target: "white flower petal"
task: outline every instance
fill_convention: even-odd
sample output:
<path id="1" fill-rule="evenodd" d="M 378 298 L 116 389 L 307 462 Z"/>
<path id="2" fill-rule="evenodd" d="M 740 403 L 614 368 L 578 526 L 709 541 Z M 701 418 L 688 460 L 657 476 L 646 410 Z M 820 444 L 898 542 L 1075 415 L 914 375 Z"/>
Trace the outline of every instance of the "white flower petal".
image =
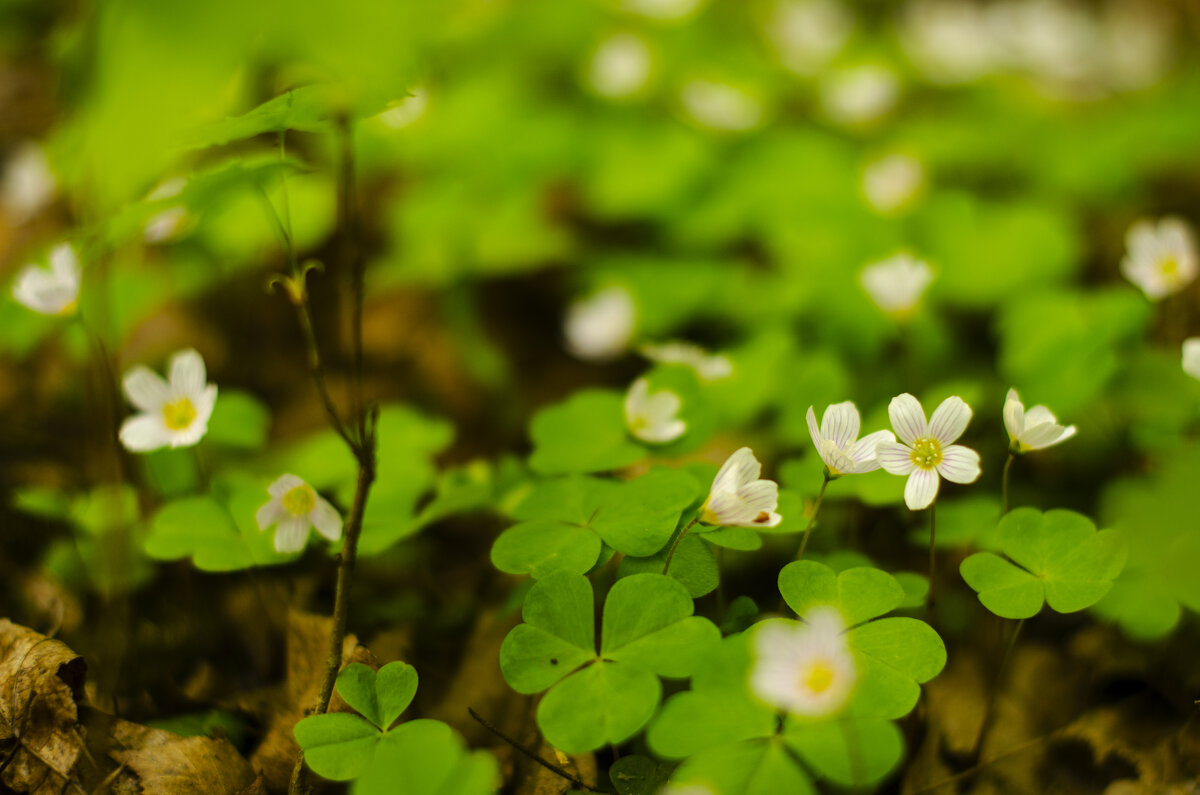
<path id="1" fill-rule="evenodd" d="M 912 451 L 908 446 L 891 441 L 885 441 L 877 444 L 876 455 L 880 466 L 890 474 L 902 476 L 910 473 L 917 467 L 912 458 Z"/>
<path id="2" fill-rule="evenodd" d="M 942 449 L 942 459 L 936 468 L 939 474 L 954 483 L 965 484 L 974 482 L 980 476 L 980 457 L 976 451 L 961 445 L 951 445 Z"/>
<path id="3" fill-rule="evenodd" d="M 289 516 L 279 521 L 274 539 L 274 547 L 277 552 L 285 554 L 297 552 L 303 550 L 308 538 L 310 525 L 307 516 Z"/>
<path id="4" fill-rule="evenodd" d="M 172 390 L 177 395 L 192 398 L 194 403 L 196 398 L 204 391 L 206 382 L 206 370 L 204 361 L 200 354 L 194 349 L 187 349 L 173 354 L 169 363 L 169 379 Z"/>
<path id="5" fill-rule="evenodd" d="M 161 412 L 163 406 L 171 400 L 171 394 L 169 386 L 158 374 L 143 366 L 136 366 L 127 372 L 122 381 L 123 390 L 130 403 L 142 411 L 147 412 Z"/>
<path id="6" fill-rule="evenodd" d="M 317 495 L 315 505 L 309 515 L 317 532 L 331 541 L 337 541 L 341 536 L 343 524 L 342 520 L 336 509 L 326 500 Z"/>
<path id="7" fill-rule="evenodd" d="M 256 522 L 261 532 L 266 530 L 286 517 L 288 514 L 277 497 L 270 500 L 261 506 L 256 513 Z"/>
<path id="8" fill-rule="evenodd" d="M 200 424 L 206 428 L 215 406 L 215 402 L 218 394 L 218 387 L 214 384 L 210 384 L 197 396 L 192 398 L 193 406 L 196 412 L 195 424 Z"/>
<path id="9" fill-rule="evenodd" d="M 881 466 L 878 460 L 877 448 L 882 443 L 896 443 L 894 433 L 884 430 L 871 433 L 855 443 L 849 454 L 854 464 L 851 473 L 858 474 L 873 471 Z"/>
<path id="10" fill-rule="evenodd" d="M 912 395 L 907 392 L 893 398 L 889 405 L 889 416 L 896 433 L 900 440 L 907 444 L 912 445 L 915 441 L 928 435 L 928 427 L 926 423 L 925 415 L 919 401 Z"/>
<path id="11" fill-rule="evenodd" d="M 972 410 L 959 396 L 951 396 L 942 402 L 934 412 L 929 422 L 929 436 L 935 438 L 943 445 L 951 444 L 961 436 L 970 420 L 972 415 Z"/>
<path id="12" fill-rule="evenodd" d="M 1185 340 L 1182 345 L 1182 370 L 1193 378 L 1200 379 L 1200 337 L 1192 337 Z"/>
<path id="13" fill-rule="evenodd" d="M 55 277 L 63 284 L 78 287 L 80 276 L 79 264 L 73 247 L 68 243 L 60 243 L 52 248 L 49 254 L 49 260 L 50 268 Z"/>
<path id="14" fill-rule="evenodd" d="M 806 422 L 814 446 L 820 454 L 822 450 L 822 436 L 816 419 L 814 407 L 810 405 L 806 414 Z M 821 458 L 825 461 L 823 453 Z M 825 463 L 829 463 L 826 459 Z"/>
<path id="15" fill-rule="evenodd" d="M 905 489 L 905 502 L 910 510 L 922 510 L 928 507 L 937 495 L 940 479 L 936 470 L 916 468 L 910 473 Z"/>
<path id="16" fill-rule="evenodd" d="M 199 442 L 207 432 L 207 422 L 201 422 L 198 418 L 192 421 L 186 428 L 174 431 L 170 431 L 171 435 L 170 447 L 175 448 L 188 447 L 193 446 Z"/>
<path id="17" fill-rule="evenodd" d="M 855 473 L 856 469 L 855 461 L 832 441 L 828 440 L 822 440 L 818 451 L 821 458 L 829 470 L 830 475 L 838 476 Z"/>
<path id="18" fill-rule="evenodd" d="M 1038 405 L 1029 409 L 1025 415 L 1025 429 L 1032 429 L 1039 425 L 1046 424 L 1057 424 L 1057 418 L 1045 405 Z"/>
<path id="19" fill-rule="evenodd" d="M 1043 449 L 1059 443 L 1073 436 L 1076 430 L 1074 425 L 1069 428 L 1051 422 L 1040 424 L 1027 430 L 1018 440 L 1021 446 L 1033 450 Z"/>
<path id="20" fill-rule="evenodd" d="M 830 405 L 824 412 L 821 425 L 821 433 L 823 438 L 834 442 L 839 449 L 845 450 L 849 448 L 857 437 L 860 429 L 861 420 L 857 409 L 853 402 L 846 401 L 841 403 Z"/>
<path id="21" fill-rule="evenodd" d="M 712 485 L 711 493 L 732 493 L 737 491 L 740 486 L 755 481 L 761 472 L 761 465 L 749 447 L 742 447 L 735 451 L 722 466 L 715 478 Z"/>
<path id="22" fill-rule="evenodd" d="M 143 413 L 127 418 L 123 423 L 119 432 L 119 438 L 124 447 L 133 452 L 147 452 L 167 446 L 171 442 L 172 434 L 166 427 L 161 416 L 157 414 Z"/>
<path id="23" fill-rule="evenodd" d="M 1006 431 L 1011 439 L 1016 439 L 1022 432 L 1024 428 L 1024 407 L 1015 389 L 1010 388 L 1006 396 L 1003 413 Z"/>
<path id="24" fill-rule="evenodd" d="M 268 487 L 268 491 L 271 496 L 277 498 L 281 498 L 287 493 L 293 489 L 306 484 L 304 480 L 293 474 L 284 474 L 279 477 Z"/>

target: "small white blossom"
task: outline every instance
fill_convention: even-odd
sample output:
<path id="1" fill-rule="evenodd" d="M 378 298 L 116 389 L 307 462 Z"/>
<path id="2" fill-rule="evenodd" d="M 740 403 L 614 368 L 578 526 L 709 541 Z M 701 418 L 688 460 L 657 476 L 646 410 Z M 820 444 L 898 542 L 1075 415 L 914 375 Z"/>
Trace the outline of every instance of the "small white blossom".
<path id="1" fill-rule="evenodd" d="M 1122 274 L 1141 289 L 1150 300 L 1159 300 L 1182 289 L 1195 279 L 1198 268 L 1196 248 L 1191 227 L 1179 217 L 1166 217 L 1155 223 L 1145 219 L 1134 222 L 1126 236 L 1127 253 L 1121 264 Z"/>
<path id="2" fill-rule="evenodd" d="M 568 307 L 564 327 L 567 348 L 574 355 L 582 359 L 593 360 L 610 360 L 620 355 L 628 348 L 633 337 L 636 315 L 634 302 L 628 290 L 619 286 L 612 286 L 602 290 L 585 299 L 573 303 Z"/>
<path id="3" fill-rule="evenodd" d="M 634 437 L 642 441 L 655 444 L 663 444 L 673 441 L 685 433 L 688 425 L 677 416 L 681 406 L 681 398 L 673 392 L 665 389 L 650 394 L 648 379 L 643 377 L 634 381 L 627 393 L 624 404 L 624 412 L 627 426 Z"/>
<path id="4" fill-rule="evenodd" d="M 723 465 L 714 480 L 709 495 L 701 509 L 700 521 L 708 525 L 723 526 L 774 527 L 780 523 L 782 517 L 776 511 L 778 503 L 778 486 L 774 481 L 758 479 L 762 467 L 749 447 L 743 447 L 734 452 Z"/>
<path id="5" fill-rule="evenodd" d="M 844 48 L 855 26 L 854 16 L 847 6 L 835 0 L 776 0 L 766 21 L 766 33 L 783 65 L 797 74 L 811 75 L 828 65 Z"/>
<path id="6" fill-rule="evenodd" d="M 890 258 L 867 265 L 860 274 L 860 282 L 874 303 L 885 312 L 897 317 L 904 317 L 914 310 L 933 278 L 933 272 L 928 264 L 907 254 L 898 254 Z"/>
<path id="7" fill-rule="evenodd" d="M 754 638 L 754 660 L 749 682 L 751 691 L 764 702 L 794 715 L 818 717 L 834 714 L 846 704 L 857 680 L 857 671 L 853 656 L 845 639 L 845 623 L 838 611 L 831 607 L 816 607 L 806 613 L 803 624 L 771 623 L 761 629 Z"/>
<path id="8" fill-rule="evenodd" d="M 53 198 L 57 190 L 57 181 L 42 146 L 35 142 L 29 141 L 19 146 L 5 165 L 3 179 L 0 183 L 0 203 L 18 224 L 27 220 L 48 204 Z"/>
<path id="9" fill-rule="evenodd" d="M 925 171 L 920 161 L 909 155 L 898 153 L 892 153 L 874 161 L 864 169 L 862 177 L 862 188 L 868 202 L 873 209 L 882 214 L 890 214 L 902 209 L 911 203 L 921 190 L 925 183 Z"/>
<path id="10" fill-rule="evenodd" d="M 80 269 L 74 249 L 70 244 L 63 243 L 54 247 L 49 253 L 49 268 L 44 268 L 34 264 L 26 265 L 18 274 L 13 284 L 12 291 L 14 299 L 31 310 L 46 315 L 70 315 L 76 310 L 80 288 Z"/>
<path id="11" fill-rule="evenodd" d="M 165 243 L 182 236 L 191 224 L 191 218 L 186 208 L 182 205 L 174 205 L 166 208 L 157 213 L 146 222 L 143 229 L 143 238 L 145 242 L 153 244 Z M 174 177 L 159 184 L 147 197 L 147 202 L 162 202 L 180 195 L 186 186 L 186 178 Z"/>
<path id="12" fill-rule="evenodd" d="M 315 528 L 317 532 L 331 541 L 336 541 L 341 537 L 342 520 L 336 509 L 301 478 L 291 474 L 284 474 L 272 483 L 267 489 L 272 498 L 257 510 L 256 520 L 261 532 L 274 525 L 278 525 L 274 539 L 274 547 L 277 552 L 284 553 L 298 552 L 306 546 L 310 528 Z"/>
<path id="13" fill-rule="evenodd" d="M 704 79 L 693 79 L 684 85 L 680 95 L 683 108 L 691 119 L 701 126 L 720 131 L 741 132 L 751 130 L 761 125 L 765 118 L 765 110 L 759 98 L 730 83 Z"/>
<path id="14" fill-rule="evenodd" d="M 600 95 L 615 99 L 620 99 L 634 96 L 646 87 L 651 75 L 653 64 L 653 56 L 645 39 L 630 33 L 618 33 L 607 38 L 597 47 L 590 60 L 587 74 L 590 86 Z"/>
<path id="15" fill-rule="evenodd" d="M 702 0 L 624 0 L 622 6 L 624 10 L 648 18 L 663 21 L 677 21 L 693 15 L 702 4 Z"/>
<path id="16" fill-rule="evenodd" d="M 1200 379 L 1200 337 L 1192 337 L 1185 340 L 1182 345 L 1182 367 L 1184 372 L 1196 379 Z"/>
<path id="17" fill-rule="evenodd" d="M 896 443 L 884 442 L 877 446 L 877 456 L 883 469 L 894 475 L 908 476 L 905 492 L 906 505 L 912 510 L 921 510 L 931 505 L 937 494 L 941 476 L 955 483 L 965 484 L 974 482 L 980 475 L 980 457 L 974 450 L 953 443 L 962 435 L 972 415 L 970 407 L 959 397 L 954 396 L 942 401 L 927 424 L 923 408 L 913 395 L 905 393 L 894 398 L 889 405 L 889 415 L 894 429 L 900 441 Z"/>
<path id="18" fill-rule="evenodd" d="M 144 366 L 138 366 L 125 373 L 122 384 L 127 399 L 142 412 L 123 421 L 119 434 L 120 441 L 131 452 L 146 452 L 168 446 L 174 448 L 195 445 L 207 431 L 207 424 L 212 413 L 217 395 L 217 385 L 206 384 L 205 362 L 197 351 L 188 348 L 173 355 L 169 363 L 169 382 Z"/>
<path id="19" fill-rule="evenodd" d="M 819 87 L 820 101 L 826 115 L 836 123 L 849 126 L 865 125 L 877 121 L 890 112 L 899 98 L 900 88 L 899 77 L 890 69 L 880 65 L 863 65 L 831 72 L 823 79 Z"/>
<path id="20" fill-rule="evenodd" d="M 1015 389 L 1010 389 L 1007 394 L 1003 413 L 1005 425 L 1010 439 L 1010 448 L 1013 452 L 1021 453 L 1044 448 L 1060 443 L 1072 437 L 1077 432 L 1074 425 L 1065 427 L 1059 424 L 1054 414 L 1045 405 L 1037 405 L 1026 411 Z"/>
<path id="21" fill-rule="evenodd" d="M 818 428 L 814 407 L 810 406 L 806 416 L 811 438 L 831 478 L 874 471 L 880 467 L 876 454 L 877 445 L 882 442 L 895 442 L 895 436 L 889 431 L 881 430 L 858 439 L 861 423 L 859 412 L 852 401 L 827 406 Z"/>
<path id="22" fill-rule="evenodd" d="M 664 364 L 681 364 L 691 367 L 701 380 L 708 381 L 718 380 L 730 376 L 734 368 L 728 357 L 720 354 L 710 354 L 699 346 L 684 341 L 670 341 L 661 344 L 648 343 L 641 346 L 640 351 L 648 360 Z"/>
<path id="23" fill-rule="evenodd" d="M 941 84 L 962 84 L 979 78 L 998 68 L 1001 54 L 984 7 L 973 0 L 917 0 L 906 5 L 899 29 L 901 42 L 909 58 L 928 80 Z"/>

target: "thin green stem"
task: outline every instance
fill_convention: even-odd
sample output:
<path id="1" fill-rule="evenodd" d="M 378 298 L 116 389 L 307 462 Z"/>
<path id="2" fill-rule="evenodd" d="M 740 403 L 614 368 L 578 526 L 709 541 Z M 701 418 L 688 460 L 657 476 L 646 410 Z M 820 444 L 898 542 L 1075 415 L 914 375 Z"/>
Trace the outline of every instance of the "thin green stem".
<path id="1" fill-rule="evenodd" d="M 813 529 L 827 488 L 832 479 L 829 475 L 826 475 L 821 486 L 814 504 L 813 511 L 806 526 L 801 543 L 795 556 L 794 560 L 802 560 L 810 535 Z"/>
<path id="2" fill-rule="evenodd" d="M 846 744 L 852 780 L 852 786 L 856 787 L 865 780 L 862 750 L 859 738 L 851 726 L 851 719 L 843 718 L 838 721 Z"/>
<path id="3" fill-rule="evenodd" d="M 929 591 L 927 603 L 927 616 L 931 618 L 935 607 L 935 586 L 936 564 L 936 499 L 930 506 L 930 535 L 929 558 Z"/>
<path id="4" fill-rule="evenodd" d="M 1015 626 L 1009 637 L 1005 652 L 993 682 L 987 705 L 977 738 L 971 752 L 971 759 L 974 764 L 979 762 L 985 740 L 995 718 L 995 706 L 1000 689 L 1019 634 L 1025 623 L 1025 619 L 1020 619 Z"/>
<path id="5" fill-rule="evenodd" d="M 699 514 L 690 521 L 676 537 L 670 548 L 663 567 L 662 574 L 664 575 L 668 574 L 670 566 L 677 548 L 684 537 L 693 526 L 699 522 Z"/>
<path id="6" fill-rule="evenodd" d="M 1009 481 L 1010 471 L 1016 455 L 1010 451 L 1003 469 L 1002 478 L 1002 509 L 1001 514 L 1002 516 L 1008 512 L 1009 500 Z"/>

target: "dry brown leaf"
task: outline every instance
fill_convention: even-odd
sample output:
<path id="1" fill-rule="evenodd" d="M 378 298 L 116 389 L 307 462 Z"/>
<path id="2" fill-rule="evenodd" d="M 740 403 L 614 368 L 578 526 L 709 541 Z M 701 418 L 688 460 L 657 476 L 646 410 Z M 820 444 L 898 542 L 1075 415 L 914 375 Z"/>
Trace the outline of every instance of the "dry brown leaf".
<path id="1" fill-rule="evenodd" d="M 107 755 L 124 767 L 110 789 L 118 795 L 180 795 L 203 792 L 209 795 L 237 795 L 252 787 L 256 780 L 254 769 L 227 740 L 196 736 L 189 737 L 116 719 L 110 726 L 110 740 L 114 745 Z"/>
<path id="2" fill-rule="evenodd" d="M 0 746 L 5 749 L 2 783 L 12 791 L 37 795 L 57 795 L 65 790 L 81 753 L 82 743 L 77 732 L 78 706 L 83 697 L 83 684 L 86 668 L 85 661 L 62 643 L 0 618 Z"/>

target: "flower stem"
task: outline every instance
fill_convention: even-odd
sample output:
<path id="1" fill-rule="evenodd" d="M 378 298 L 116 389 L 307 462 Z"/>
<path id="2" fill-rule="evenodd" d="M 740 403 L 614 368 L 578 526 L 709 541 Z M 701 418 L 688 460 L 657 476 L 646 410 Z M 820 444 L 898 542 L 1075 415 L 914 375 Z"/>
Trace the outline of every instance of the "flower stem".
<path id="1" fill-rule="evenodd" d="M 1002 516 L 1008 512 L 1009 498 L 1009 478 L 1011 467 L 1015 458 L 1015 454 L 1010 451 L 1003 469 L 1002 480 L 1002 509 L 1001 514 Z"/>
<path id="2" fill-rule="evenodd" d="M 683 538 L 693 526 L 699 522 L 699 514 L 690 521 L 676 537 L 670 548 L 663 567 L 662 574 L 667 575 L 674 555 L 676 550 Z"/>
<path id="3" fill-rule="evenodd" d="M 973 764 L 978 764 L 986 737 L 995 717 L 995 705 L 1004 676 L 1019 634 L 1026 620 L 1020 618 L 1010 635 L 1005 652 L 993 682 L 984 716 L 975 742 L 971 752 L 971 759 Z"/>
<path id="4" fill-rule="evenodd" d="M 930 535 L 929 558 L 929 591 L 927 603 L 927 616 L 932 617 L 935 604 L 936 547 L 935 545 L 936 533 L 936 499 L 930 506 Z"/>
<path id="5" fill-rule="evenodd" d="M 826 475 L 820 488 L 810 517 L 802 537 L 802 540 L 794 560 L 801 560 L 804 554 L 810 535 L 815 523 L 825 493 L 828 485 L 833 479 Z"/>

